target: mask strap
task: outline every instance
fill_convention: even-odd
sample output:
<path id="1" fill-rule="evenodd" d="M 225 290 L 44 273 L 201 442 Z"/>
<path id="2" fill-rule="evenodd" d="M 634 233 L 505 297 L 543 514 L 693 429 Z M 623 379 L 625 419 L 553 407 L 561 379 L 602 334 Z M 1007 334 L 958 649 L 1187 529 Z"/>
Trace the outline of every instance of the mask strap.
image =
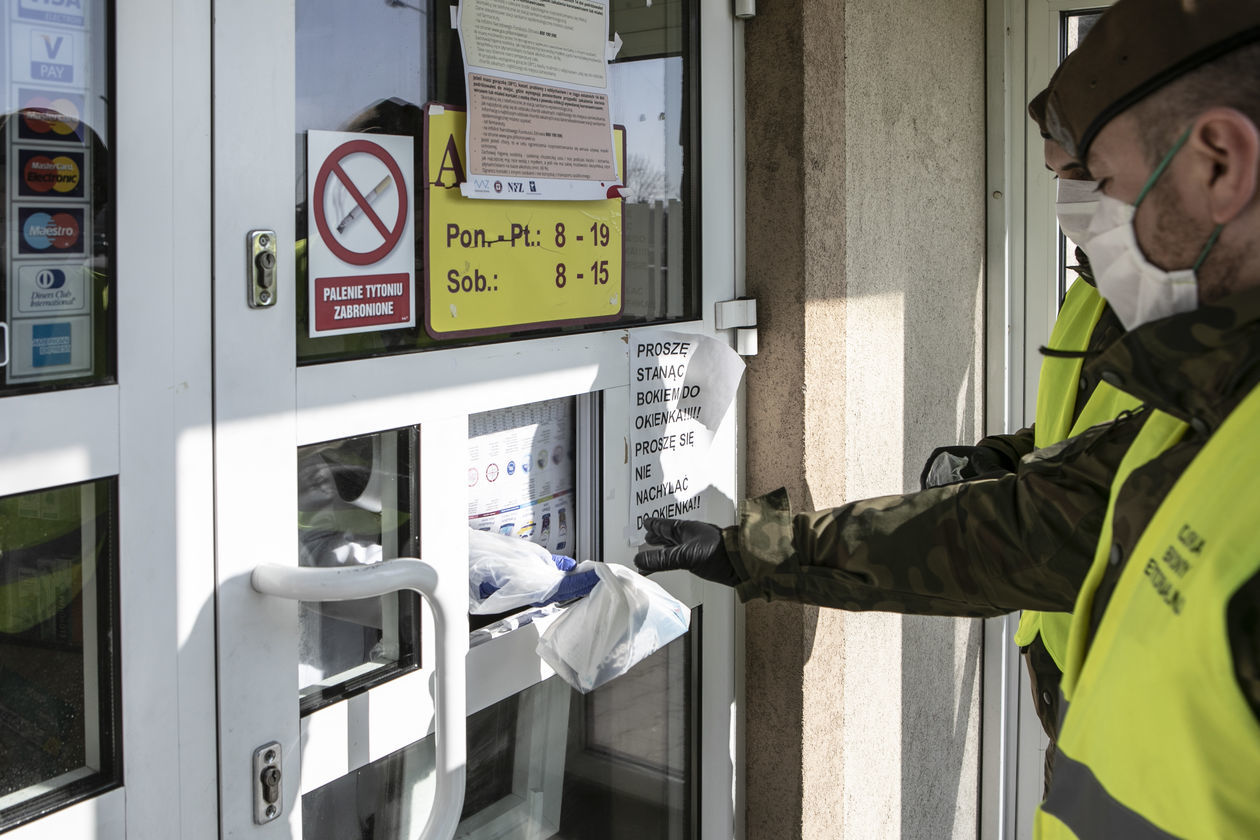
<path id="1" fill-rule="evenodd" d="M 1218 224 L 1214 229 L 1212 233 L 1193 266 L 1192 270 L 1197 273 L 1200 267 L 1217 241 L 1223 229 L 1224 224 Z"/>
<path id="2" fill-rule="evenodd" d="M 1194 125 L 1190 125 L 1175 143 L 1145 183 L 1134 205 L 1135 208 L 1140 205 L 1158 180 L 1170 164 L 1173 158 L 1189 138 Z"/>

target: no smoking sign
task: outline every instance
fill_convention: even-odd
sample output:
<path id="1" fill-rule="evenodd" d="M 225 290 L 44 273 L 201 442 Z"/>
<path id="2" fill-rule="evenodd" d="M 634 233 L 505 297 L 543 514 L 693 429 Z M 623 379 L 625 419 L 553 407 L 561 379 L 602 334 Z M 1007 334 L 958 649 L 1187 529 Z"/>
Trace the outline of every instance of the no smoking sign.
<path id="1" fill-rule="evenodd" d="M 407 136 L 310 131 L 307 137 L 308 183 L 308 264 L 311 335 L 331 335 L 412 327 L 415 323 L 415 279 L 413 139 Z"/>

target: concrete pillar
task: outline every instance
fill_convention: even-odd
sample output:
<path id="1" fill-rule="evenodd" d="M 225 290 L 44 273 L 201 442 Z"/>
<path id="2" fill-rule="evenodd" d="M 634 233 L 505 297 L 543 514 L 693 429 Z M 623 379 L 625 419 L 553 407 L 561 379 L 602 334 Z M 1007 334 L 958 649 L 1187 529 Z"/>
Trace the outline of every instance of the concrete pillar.
<path id="1" fill-rule="evenodd" d="M 983 415 L 984 93 L 984 0 L 772 0 L 746 25 L 747 135 L 747 288 L 758 300 L 761 351 L 748 368 L 747 489 L 753 495 L 786 485 L 798 510 L 917 487 L 920 467 L 933 446 L 978 439 Z M 978 815 L 979 623 L 960 620 L 847 613 L 798 605 L 756 602 L 747 609 L 747 835 L 750 840 L 806 838 L 932 838 L 976 836 Z"/>

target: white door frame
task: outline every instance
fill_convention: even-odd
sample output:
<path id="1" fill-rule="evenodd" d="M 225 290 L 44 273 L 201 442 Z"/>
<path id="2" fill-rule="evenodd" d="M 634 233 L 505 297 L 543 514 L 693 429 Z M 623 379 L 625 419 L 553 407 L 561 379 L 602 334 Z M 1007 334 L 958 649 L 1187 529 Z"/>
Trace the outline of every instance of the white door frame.
<path id="1" fill-rule="evenodd" d="M 631 331 L 620 329 L 296 368 L 292 287 L 295 43 L 274 33 L 293 33 L 293 3 L 261 4 L 248 0 L 220 0 L 214 4 L 214 317 L 216 537 L 218 591 L 221 821 L 223 837 L 294 838 L 302 833 L 299 795 L 412 742 L 431 730 L 433 712 L 427 667 L 299 719 L 296 674 L 298 625 L 295 604 L 258 595 L 249 588 L 248 575 L 261 562 L 296 566 L 296 446 L 412 425 L 421 426 L 421 556 L 430 561 L 467 556 L 462 495 L 441 491 L 463 483 L 467 417 L 474 412 L 602 390 L 606 406 L 627 402 Z M 702 320 L 670 325 L 670 329 L 730 337 L 714 331 L 713 302 L 742 294 L 742 204 L 742 35 L 725 0 L 700 0 L 702 113 Z M 701 701 L 702 837 L 731 838 L 743 801 L 736 795 L 740 708 L 737 661 L 742 652 L 742 614 L 729 590 L 679 574 L 661 577 L 665 586 L 692 605 L 704 603 Z M 468 711 L 472 712 L 538 682 L 552 673 L 532 652 L 541 623 L 478 647 L 469 654 Z M 278 303 L 267 310 L 250 310 L 245 303 L 245 236 L 253 228 L 275 230 L 280 244 Z M 250 759 L 255 748 L 274 740 L 283 744 L 283 818 L 263 826 L 254 826 Z M 623 536 L 628 517 L 628 465 L 611 455 L 604 460 L 604 554 L 609 561 L 629 562 L 633 552 Z M 730 522 L 742 488 L 742 458 L 736 453 L 739 424 L 731 417 L 716 438 L 713 502 L 699 514 Z M 612 408 L 605 413 L 604 453 L 622 453 L 626 432 L 608 417 L 626 416 Z M 430 634 L 422 634 L 422 662 L 432 663 Z"/>

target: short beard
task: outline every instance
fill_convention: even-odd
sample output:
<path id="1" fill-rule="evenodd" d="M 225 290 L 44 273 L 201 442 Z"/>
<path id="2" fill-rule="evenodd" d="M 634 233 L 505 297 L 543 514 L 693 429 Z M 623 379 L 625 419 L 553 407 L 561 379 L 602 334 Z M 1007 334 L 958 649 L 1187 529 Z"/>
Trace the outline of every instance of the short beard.
<path id="1" fill-rule="evenodd" d="M 1181 203 L 1170 181 L 1160 181 L 1151 191 L 1143 204 L 1154 204 L 1155 219 L 1154 234 L 1160 246 L 1161 261 L 1157 262 L 1148 254 L 1147 259 L 1167 271 L 1174 271 L 1192 268 L 1213 234 L 1216 226 L 1210 222 L 1188 226 L 1188 220 L 1177 211 Z M 1243 261 L 1240 254 L 1232 253 L 1218 238 L 1196 273 L 1199 303 L 1204 304 L 1213 302 L 1239 289 L 1239 268 Z"/>

